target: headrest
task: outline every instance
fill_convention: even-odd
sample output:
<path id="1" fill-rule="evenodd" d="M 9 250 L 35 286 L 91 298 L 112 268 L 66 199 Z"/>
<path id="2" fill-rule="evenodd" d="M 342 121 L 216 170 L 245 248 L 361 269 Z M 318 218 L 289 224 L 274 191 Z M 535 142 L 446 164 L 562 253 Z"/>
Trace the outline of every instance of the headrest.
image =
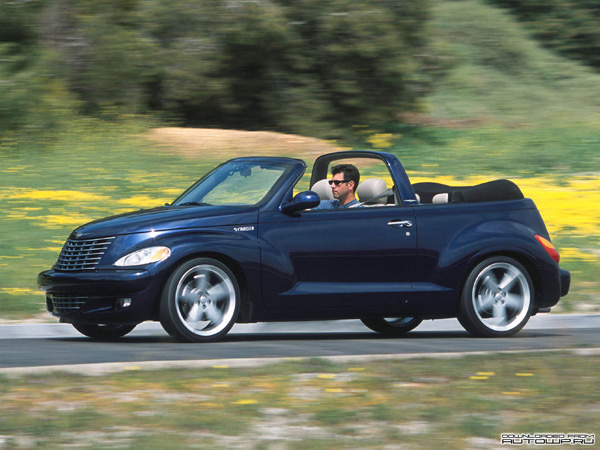
<path id="1" fill-rule="evenodd" d="M 387 204 L 387 196 L 382 195 L 387 191 L 387 187 L 385 181 L 381 179 L 377 178 L 371 178 L 367 179 L 360 184 L 357 189 L 357 193 L 358 197 L 361 202 L 366 202 L 374 204 Z M 374 198 L 380 196 L 383 196 L 370 201 Z"/>
<path id="2" fill-rule="evenodd" d="M 440 193 L 433 196 L 432 201 L 433 204 L 442 204 L 449 203 L 449 194 L 447 193 Z"/>
<path id="3" fill-rule="evenodd" d="M 318 194 L 321 200 L 332 200 L 334 199 L 332 190 L 329 184 L 327 179 L 323 179 L 318 181 L 312 186 L 311 190 Z"/>

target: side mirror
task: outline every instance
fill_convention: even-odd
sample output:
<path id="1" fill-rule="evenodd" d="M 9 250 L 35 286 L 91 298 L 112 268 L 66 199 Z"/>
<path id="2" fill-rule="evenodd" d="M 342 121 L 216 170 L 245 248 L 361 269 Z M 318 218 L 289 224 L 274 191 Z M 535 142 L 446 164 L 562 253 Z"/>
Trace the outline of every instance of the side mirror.
<path id="1" fill-rule="evenodd" d="M 320 197 L 315 192 L 311 191 L 305 191 L 297 194 L 292 200 L 281 205 L 280 211 L 284 213 L 289 214 L 299 211 L 316 207 L 320 204 Z"/>

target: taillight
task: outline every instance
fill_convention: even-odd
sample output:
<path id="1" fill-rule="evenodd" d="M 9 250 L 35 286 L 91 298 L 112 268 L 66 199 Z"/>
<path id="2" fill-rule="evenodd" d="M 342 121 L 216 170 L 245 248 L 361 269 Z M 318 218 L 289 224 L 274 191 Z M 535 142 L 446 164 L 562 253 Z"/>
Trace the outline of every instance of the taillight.
<path id="1" fill-rule="evenodd" d="M 538 241 L 550 256 L 555 262 L 559 263 L 560 259 L 560 256 L 558 252 L 552 243 L 548 240 L 541 236 L 537 235 L 535 235 L 535 236 Z"/>

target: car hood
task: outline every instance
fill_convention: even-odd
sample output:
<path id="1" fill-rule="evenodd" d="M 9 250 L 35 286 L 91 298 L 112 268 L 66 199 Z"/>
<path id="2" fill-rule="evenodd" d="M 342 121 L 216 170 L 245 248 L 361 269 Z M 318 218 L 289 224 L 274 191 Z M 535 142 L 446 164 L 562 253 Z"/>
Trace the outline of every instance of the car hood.
<path id="1" fill-rule="evenodd" d="M 101 219 L 79 227 L 73 233 L 71 238 L 84 239 L 155 231 L 163 231 L 179 229 L 234 225 L 257 224 L 258 210 L 253 206 L 205 206 L 169 206 L 133 212 Z"/>

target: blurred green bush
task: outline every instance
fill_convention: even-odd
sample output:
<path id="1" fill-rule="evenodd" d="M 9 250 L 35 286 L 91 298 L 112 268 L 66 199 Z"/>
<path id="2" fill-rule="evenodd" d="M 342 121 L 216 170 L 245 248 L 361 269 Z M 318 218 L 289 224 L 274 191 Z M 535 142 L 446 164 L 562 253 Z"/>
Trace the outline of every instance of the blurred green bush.
<path id="1" fill-rule="evenodd" d="M 491 3 L 507 8 L 523 22 L 544 45 L 554 49 L 565 56 L 576 59 L 596 68 L 600 68 L 600 29 L 598 25 L 600 21 L 600 3 L 596 0 L 491 0 Z"/>
<path id="2" fill-rule="evenodd" d="M 381 0 L 260 0 L 255 1 L 181 0 L 151 2 L 132 0 L 90 2 L 82 0 L 57 0 L 49 2 L 1 2 L 0 8 L 0 133 L 32 126 L 51 126 L 68 111 L 98 116 L 115 109 L 127 113 L 158 113 L 181 124 L 252 129 L 271 129 L 327 137 L 336 137 L 353 124 L 394 121 L 400 113 L 412 110 L 429 90 L 433 81 L 444 72 L 445 58 L 440 57 L 440 48 L 428 48 L 426 30 L 429 4 L 419 0 L 392 2 Z"/>

